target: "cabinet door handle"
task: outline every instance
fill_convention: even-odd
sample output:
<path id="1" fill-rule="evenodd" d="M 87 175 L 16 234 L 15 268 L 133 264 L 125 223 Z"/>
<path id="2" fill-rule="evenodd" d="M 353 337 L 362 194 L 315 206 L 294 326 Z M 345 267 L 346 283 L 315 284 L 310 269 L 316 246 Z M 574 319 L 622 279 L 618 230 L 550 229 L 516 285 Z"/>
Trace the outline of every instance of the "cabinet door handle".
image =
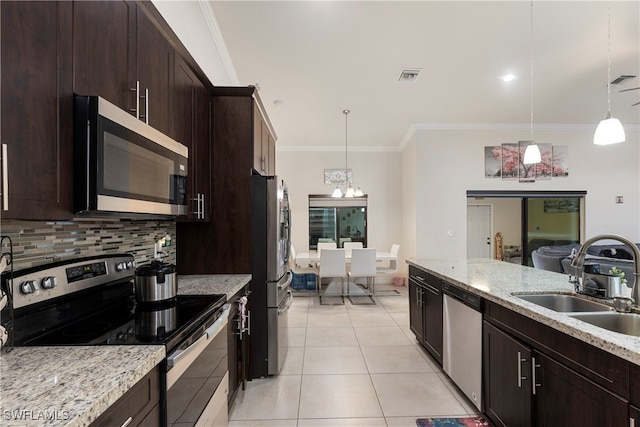
<path id="1" fill-rule="evenodd" d="M 8 194 L 9 190 L 8 177 L 8 148 L 7 144 L 2 144 L 2 198 L 3 210 L 8 211 Z"/>
<path id="2" fill-rule="evenodd" d="M 145 93 L 141 98 L 145 100 L 145 114 L 139 116 L 140 119 L 144 119 L 145 123 L 149 125 L 149 92 L 148 88 L 145 88 Z"/>
<path id="3" fill-rule="evenodd" d="M 537 387 L 541 386 L 541 384 L 538 384 L 536 378 L 536 368 L 538 368 L 541 366 L 538 364 L 536 364 L 536 360 L 535 357 L 532 357 L 532 391 L 533 395 L 536 395 L 536 391 Z"/>
<path id="4" fill-rule="evenodd" d="M 635 427 L 635 418 L 630 418 L 630 424 L 629 422 L 630 427 Z"/>
<path id="5" fill-rule="evenodd" d="M 522 388 L 522 381 L 528 379 L 522 375 L 522 363 L 527 361 L 525 360 L 527 359 L 522 358 L 521 352 L 517 352 L 517 373 L 518 381 L 517 379 L 518 384 L 518 388 Z"/>
<path id="6" fill-rule="evenodd" d="M 201 196 L 201 205 L 202 203 L 201 212 L 201 219 L 205 220 L 205 196 L 204 192 Z"/>
<path id="7" fill-rule="evenodd" d="M 125 421 L 121 426 L 121 427 L 125 427 L 129 425 L 133 420 L 132 417 L 128 417 Z"/>
<path id="8" fill-rule="evenodd" d="M 134 88 L 130 88 L 130 91 L 134 91 L 135 93 L 136 104 L 135 109 L 130 109 L 131 112 L 136 114 L 134 114 L 137 119 L 140 119 L 139 110 L 139 93 L 140 83 L 138 79 L 136 82 L 136 87 Z"/>
<path id="9" fill-rule="evenodd" d="M 149 91 L 147 87 L 145 90 L 145 120 L 146 124 L 149 124 Z"/>

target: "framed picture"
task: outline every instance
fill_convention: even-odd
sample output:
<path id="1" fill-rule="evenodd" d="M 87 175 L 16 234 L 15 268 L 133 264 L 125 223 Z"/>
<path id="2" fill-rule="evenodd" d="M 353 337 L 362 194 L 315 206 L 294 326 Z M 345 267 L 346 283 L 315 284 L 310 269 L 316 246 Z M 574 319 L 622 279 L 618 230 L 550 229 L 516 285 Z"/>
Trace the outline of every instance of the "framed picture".
<path id="1" fill-rule="evenodd" d="M 484 146 L 485 154 L 485 177 L 490 178 L 500 178 L 502 174 L 502 150 L 501 146 Z"/>
<path id="2" fill-rule="evenodd" d="M 352 169 L 324 169 L 324 184 L 339 184 L 344 183 L 352 179 Z"/>
<path id="3" fill-rule="evenodd" d="M 502 180 L 514 180 L 518 179 L 519 167 L 519 154 L 518 143 L 514 144 L 502 144 L 502 151 L 501 155 L 502 163 Z"/>

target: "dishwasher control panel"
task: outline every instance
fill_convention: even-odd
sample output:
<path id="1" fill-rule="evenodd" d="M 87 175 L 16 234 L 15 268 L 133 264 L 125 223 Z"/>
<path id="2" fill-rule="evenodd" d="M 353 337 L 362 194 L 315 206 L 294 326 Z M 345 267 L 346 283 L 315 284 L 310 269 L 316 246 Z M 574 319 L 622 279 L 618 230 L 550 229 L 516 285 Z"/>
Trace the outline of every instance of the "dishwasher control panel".
<path id="1" fill-rule="evenodd" d="M 445 281 L 443 281 L 442 284 L 443 292 L 463 302 L 469 306 L 479 311 L 481 311 L 482 298 L 481 297 Z"/>

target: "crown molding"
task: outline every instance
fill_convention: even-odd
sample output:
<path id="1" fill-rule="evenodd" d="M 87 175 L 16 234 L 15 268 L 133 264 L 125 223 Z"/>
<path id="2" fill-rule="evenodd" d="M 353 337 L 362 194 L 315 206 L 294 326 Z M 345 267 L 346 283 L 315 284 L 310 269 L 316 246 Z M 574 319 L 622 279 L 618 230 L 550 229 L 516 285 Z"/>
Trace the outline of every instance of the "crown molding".
<path id="1" fill-rule="evenodd" d="M 201 10 L 210 33 L 214 43 L 220 55 L 222 61 L 231 83 L 231 85 L 240 85 L 240 82 L 222 34 L 210 2 L 208 1 L 198 1 L 198 4 Z"/>
<path id="2" fill-rule="evenodd" d="M 283 152 L 345 152 L 345 146 L 311 146 L 289 145 L 280 145 L 276 144 L 276 151 Z M 399 147 L 389 146 L 349 146 L 348 151 L 351 152 L 399 152 L 401 151 Z"/>

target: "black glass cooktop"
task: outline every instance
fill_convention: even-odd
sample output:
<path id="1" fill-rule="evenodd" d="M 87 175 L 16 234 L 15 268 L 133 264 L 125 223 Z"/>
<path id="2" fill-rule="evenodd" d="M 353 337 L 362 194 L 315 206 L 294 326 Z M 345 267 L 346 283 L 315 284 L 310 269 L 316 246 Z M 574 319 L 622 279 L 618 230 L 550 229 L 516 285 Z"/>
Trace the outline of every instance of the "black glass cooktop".
<path id="1" fill-rule="evenodd" d="M 199 328 L 203 330 L 218 318 L 221 306 L 226 302 L 226 295 L 179 295 L 175 300 L 152 304 L 136 304 L 132 296 L 122 302 L 71 322 L 65 323 L 58 327 L 39 334 L 33 334 L 15 345 L 34 346 L 67 345 L 116 345 L 159 344 L 166 345 L 169 350 Z M 22 319 L 23 328 L 33 331 L 36 325 L 28 325 L 29 319 Z"/>

